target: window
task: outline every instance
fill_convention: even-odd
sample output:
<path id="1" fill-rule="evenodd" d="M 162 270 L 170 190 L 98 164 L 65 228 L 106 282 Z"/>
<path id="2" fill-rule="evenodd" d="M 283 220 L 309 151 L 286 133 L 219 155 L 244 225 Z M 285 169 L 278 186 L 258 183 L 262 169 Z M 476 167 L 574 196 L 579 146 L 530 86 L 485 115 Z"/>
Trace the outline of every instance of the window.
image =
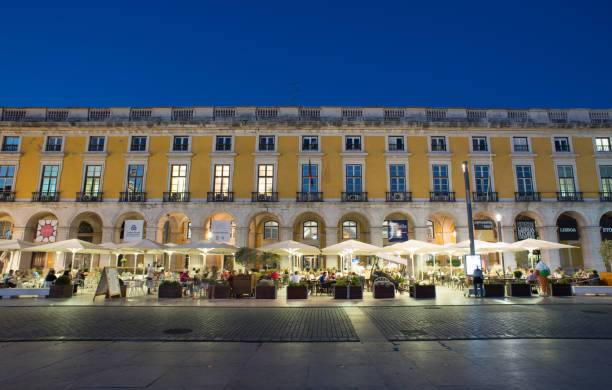
<path id="1" fill-rule="evenodd" d="M 390 192 L 406 192 L 406 182 L 405 169 L 405 165 L 389 165 L 390 181 Z"/>
<path id="2" fill-rule="evenodd" d="M 519 193 L 532 193 L 534 190 L 533 184 L 532 171 L 531 166 L 527 165 L 517 165 L 516 170 L 517 188 Z"/>
<path id="3" fill-rule="evenodd" d="M 275 149 L 275 137 L 273 136 L 260 136 L 259 139 L 259 151 L 274 151 Z"/>
<path id="4" fill-rule="evenodd" d="M 573 167 L 568 165 L 566 166 L 560 164 L 557 168 L 559 180 L 559 192 L 564 195 L 567 194 L 574 194 L 576 191 L 573 172 Z"/>
<path id="5" fill-rule="evenodd" d="M 226 194 L 229 192 L 230 176 L 230 164 L 215 164 L 213 190 L 214 193 L 222 193 Z"/>
<path id="6" fill-rule="evenodd" d="M 191 221 L 188 221 L 184 229 L 186 233 L 186 239 L 189 240 L 192 238 L 192 225 Z"/>
<path id="7" fill-rule="evenodd" d="M 599 167 L 600 171 L 602 193 L 608 197 L 612 196 L 612 165 L 602 165 Z"/>
<path id="8" fill-rule="evenodd" d="M 318 151 L 318 137 L 307 136 L 303 136 L 302 139 L 302 150 L 305 151 Z"/>
<path id="9" fill-rule="evenodd" d="M 62 137 L 58 137 L 50 136 L 47 138 L 47 142 L 45 147 L 45 151 L 48 152 L 61 152 L 62 148 Z"/>
<path id="10" fill-rule="evenodd" d="M 15 167 L 9 165 L 0 166 L 0 192 L 8 192 L 12 191 L 13 187 Z"/>
<path id="11" fill-rule="evenodd" d="M 84 185 L 83 192 L 87 194 L 98 193 L 102 189 L 100 188 L 101 180 L 102 166 L 98 165 L 87 165 L 86 168 L 86 172 Z"/>
<path id="12" fill-rule="evenodd" d="M 345 139 L 345 150 L 348 151 L 361 151 L 361 137 L 359 136 L 347 136 Z"/>
<path id="13" fill-rule="evenodd" d="M 88 151 L 91 152 L 100 152 L 104 151 L 105 138 L 101 136 L 91 136 L 89 139 Z"/>
<path id="14" fill-rule="evenodd" d="M 3 140 L 2 149 L 3 152 L 14 152 L 18 151 L 19 147 L 19 137 L 13 136 L 5 136 Z"/>
<path id="15" fill-rule="evenodd" d="M 132 193 L 136 193 L 143 192 L 144 169 L 144 165 L 128 165 L 128 176 L 127 187 L 126 191 Z"/>
<path id="16" fill-rule="evenodd" d="M 218 151 L 231 151 L 232 147 L 231 143 L 232 139 L 231 136 L 217 136 L 216 139 L 216 143 L 215 150 Z"/>
<path id="17" fill-rule="evenodd" d="M 388 144 L 389 142 L 388 149 L 390 151 L 403 151 L 405 150 L 404 145 L 404 141 L 403 137 L 399 136 L 392 136 L 388 137 Z"/>
<path id="18" fill-rule="evenodd" d="M 260 194 L 269 194 L 273 192 L 274 170 L 274 165 L 270 164 L 258 164 L 258 173 L 257 192 Z"/>
<path id="19" fill-rule="evenodd" d="M 278 222 L 274 221 L 268 221 L 264 223 L 264 239 L 278 239 L 279 227 L 279 226 Z"/>
<path id="20" fill-rule="evenodd" d="M 9 221 L 0 221 L 0 238 L 3 239 L 11 239 L 12 235 L 12 223 Z"/>
<path id="21" fill-rule="evenodd" d="M 569 139 L 568 137 L 555 137 L 554 139 L 555 151 L 558 152 L 570 152 L 570 148 Z"/>
<path id="22" fill-rule="evenodd" d="M 433 179 L 433 192 L 448 192 L 449 190 L 448 165 L 432 165 Z"/>
<path id="23" fill-rule="evenodd" d="M 318 166 L 311 164 L 302 164 L 302 186 L 301 191 L 309 193 L 310 192 L 318 192 Z"/>
<path id="24" fill-rule="evenodd" d="M 187 165 L 179 164 L 181 165 L 171 165 L 171 182 L 170 193 L 182 193 L 186 192 L 187 184 L 186 175 L 187 169 Z"/>
<path id="25" fill-rule="evenodd" d="M 44 165 L 43 168 L 43 172 L 41 180 L 40 192 L 47 194 L 49 193 L 53 193 L 57 192 L 57 185 L 59 169 L 59 165 Z"/>
<path id="26" fill-rule="evenodd" d="M 305 221 L 303 225 L 303 239 L 308 240 L 318 240 L 318 223 L 315 221 Z"/>
<path id="27" fill-rule="evenodd" d="M 189 137 L 185 136 L 174 136 L 173 143 L 173 151 L 188 151 L 189 149 Z"/>
<path id="28" fill-rule="evenodd" d="M 342 239 L 357 239 L 357 223 L 356 221 L 348 220 L 349 221 L 344 221 L 342 224 Z"/>
<path id="29" fill-rule="evenodd" d="M 428 220 L 426 222 L 427 234 L 427 238 L 430 239 L 434 239 L 435 237 L 434 221 Z"/>
<path id="30" fill-rule="evenodd" d="M 528 139 L 527 137 L 513 137 L 513 140 L 514 152 L 529 152 L 529 148 Z"/>
<path id="31" fill-rule="evenodd" d="M 474 152 L 484 152 L 488 151 L 487 138 L 485 137 L 472 137 L 472 148 Z"/>
<path id="32" fill-rule="evenodd" d="M 610 137 L 596 137 L 595 141 L 596 143 L 596 152 L 610 152 L 612 151 L 611 146 L 611 142 Z"/>
<path id="33" fill-rule="evenodd" d="M 475 183 L 475 189 L 477 193 L 487 193 L 491 192 L 490 184 L 489 167 L 488 165 L 474 165 Z"/>
<path id="34" fill-rule="evenodd" d="M 431 137 L 431 151 L 434 152 L 443 152 L 447 151 L 446 141 L 445 137 L 441 136 L 443 137 Z"/>
<path id="35" fill-rule="evenodd" d="M 346 192 L 362 192 L 362 169 L 361 165 L 346 165 Z"/>
<path id="36" fill-rule="evenodd" d="M 136 152 L 139 151 L 146 151 L 147 141 L 147 137 L 145 136 L 134 136 L 131 138 L 130 151 Z"/>

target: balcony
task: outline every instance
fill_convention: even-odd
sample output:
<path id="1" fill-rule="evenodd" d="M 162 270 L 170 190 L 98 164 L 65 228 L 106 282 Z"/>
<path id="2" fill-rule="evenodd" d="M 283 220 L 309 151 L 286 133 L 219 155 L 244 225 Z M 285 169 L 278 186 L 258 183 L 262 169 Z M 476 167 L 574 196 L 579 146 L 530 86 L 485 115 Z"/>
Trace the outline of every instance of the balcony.
<path id="1" fill-rule="evenodd" d="M 96 192 L 77 192 L 76 195 L 76 201 L 79 202 L 101 202 L 102 200 L 102 192 L 98 191 Z"/>
<path id="2" fill-rule="evenodd" d="M 163 202 L 189 202 L 190 200 L 190 192 L 164 192 L 163 195 Z"/>
<path id="3" fill-rule="evenodd" d="M 35 202 L 58 202 L 59 200 L 59 192 L 33 192 L 32 195 L 32 201 Z"/>
<path id="4" fill-rule="evenodd" d="M 252 202 L 278 202 L 278 192 L 252 192 Z"/>
<path id="5" fill-rule="evenodd" d="M 297 192 L 296 195 L 296 202 L 322 202 L 323 200 L 322 192 Z"/>
<path id="6" fill-rule="evenodd" d="M 430 201 L 435 202 L 454 202 L 455 200 L 455 192 L 441 191 L 432 191 L 434 192 L 430 192 Z"/>
<path id="7" fill-rule="evenodd" d="M 565 191 L 567 192 L 557 192 L 557 200 L 560 201 L 580 202 L 583 201 L 583 193 L 581 192 L 571 192 Z"/>
<path id="8" fill-rule="evenodd" d="M 515 201 L 518 202 L 537 202 L 541 201 L 541 196 L 540 192 L 515 192 Z"/>
<path id="9" fill-rule="evenodd" d="M 122 202 L 146 202 L 146 192 L 139 192 L 132 191 L 128 192 L 120 192 L 120 196 L 119 201 Z"/>
<path id="10" fill-rule="evenodd" d="M 386 201 L 389 202 L 411 202 L 412 200 L 412 193 L 410 192 L 390 191 L 392 192 L 386 192 Z"/>
<path id="11" fill-rule="evenodd" d="M 612 202 L 612 192 L 600 192 L 600 201 L 605 202 Z"/>
<path id="12" fill-rule="evenodd" d="M 13 191 L 0 191 L 0 202 L 13 202 L 15 199 L 15 192 Z"/>
<path id="13" fill-rule="evenodd" d="M 233 202 L 233 192 L 207 192 L 207 202 Z"/>
<path id="14" fill-rule="evenodd" d="M 496 192 L 473 192 L 473 201 L 476 202 L 498 202 L 498 193 Z"/>
<path id="15" fill-rule="evenodd" d="M 367 202 L 368 200 L 367 196 L 367 192 L 342 192 L 342 201 L 345 202 Z"/>

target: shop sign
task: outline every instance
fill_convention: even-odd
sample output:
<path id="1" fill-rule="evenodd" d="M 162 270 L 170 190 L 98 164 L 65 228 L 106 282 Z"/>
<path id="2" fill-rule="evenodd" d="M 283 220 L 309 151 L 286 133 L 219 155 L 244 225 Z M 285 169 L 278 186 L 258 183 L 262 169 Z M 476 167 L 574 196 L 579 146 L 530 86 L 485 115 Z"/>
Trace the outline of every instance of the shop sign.
<path id="1" fill-rule="evenodd" d="M 37 242 L 52 243 L 56 241 L 58 221 L 56 220 L 50 220 L 44 219 L 46 220 L 39 220 L 38 223 L 35 241 Z"/>
<path id="2" fill-rule="evenodd" d="M 138 241 L 142 240 L 143 236 L 144 224 L 144 220 L 126 220 L 124 224 L 124 236 L 123 240 L 127 242 L 128 241 Z"/>
<path id="3" fill-rule="evenodd" d="M 601 235 L 602 240 L 612 240 L 612 218 L 603 218 L 601 221 Z"/>
<path id="4" fill-rule="evenodd" d="M 536 238 L 536 227 L 535 220 L 530 219 L 528 220 L 516 220 L 516 228 L 517 240 L 522 240 L 531 238 L 534 239 Z"/>
<path id="5" fill-rule="evenodd" d="M 488 219 L 484 219 L 482 220 L 474 220 L 474 230 L 494 230 L 494 225 L 492 220 Z"/>
<path id="6" fill-rule="evenodd" d="M 578 229 L 576 220 L 572 218 L 559 218 L 557 223 L 559 235 L 559 241 L 578 241 L 579 239 Z"/>
<path id="7" fill-rule="evenodd" d="M 388 242 L 403 242 L 408 240 L 408 225 L 407 220 L 388 220 Z"/>
<path id="8" fill-rule="evenodd" d="M 212 221 L 211 225 L 212 235 L 212 241 L 218 242 L 229 243 L 231 236 L 231 221 L 222 220 L 220 221 Z"/>

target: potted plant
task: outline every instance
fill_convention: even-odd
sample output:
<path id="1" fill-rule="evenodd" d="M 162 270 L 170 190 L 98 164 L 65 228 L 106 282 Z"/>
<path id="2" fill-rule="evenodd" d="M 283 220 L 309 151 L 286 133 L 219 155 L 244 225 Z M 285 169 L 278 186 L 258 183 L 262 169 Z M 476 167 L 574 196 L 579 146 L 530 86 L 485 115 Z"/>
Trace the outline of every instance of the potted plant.
<path id="1" fill-rule="evenodd" d="M 234 262 L 241 265 L 245 268 L 245 272 L 248 273 L 249 268 L 247 267 L 250 265 L 254 265 L 257 263 L 258 255 L 257 251 L 255 249 L 247 247 L 241 247 L 234 255 Z M 256 271 L 256 269 L 252 269 L 252 271 Z"/>
<path id="2" fill-rule="evenodd" d="M 158 290 L 158 298 L 182 298 L 182 286 L 180 282 L 176 281 L 164 281 L 160 283 Z"/>
<path id="3" fill-rule="evenodd" d="M 531 297 L 531 285 L 526 283 L 523 279 L 518 281 L 514 281 L 510 286 L 510 295 L 513 297 Z"/>
<path id="4" fill-rule="evenodd" d="M 342 280 L 338 280 L 334 285 L 334 299 L 348 299 L 348 287 L 346 281 Z"/>
<path id="5" fill-rule="evenodd" d="M 436 295 L 435 290 L 435 285 L 424 284 L 416 280 L 413 285 L 410 286 L 410 296 L 414 298 L 435 298 Z"/>
<path id="6" fill-rule="evenodd" d="M 226 280 L 215 280 L 209 285 L 209 289 L 208 294 L 209 299 L 229 299 L 231 292 L 231 288 Z"/>
<path id="7" fill-rule="evenodd" d="M 520 280 L 523 274 L 522 271 L 518 270 L 515 270 L 513 273 L 515 280 L 517 283 Z"/>
<path id="8" fill-rule="evenodd" d="M 363 290 L 362 286 L 361 281 L 358 276 L 353 276 L 350 281 L 349 290 L 349 299 L 363 299 Z"/>
<path id="9" fill-rule="evenodd" d="M 255 288 L 255 299 L 276 299 L 276 287 L 272 280 L 268 280 L 264 279 L 259 281 Z"/>
<path id="10" fill-rule="evenodd" d="M 287 299 L 307 299 L 308 297 L 308 285 L 305 283 L 294 283 L 292 282 L 288 284 L 287 289 Z"/>
<path id="11" fill-rule="evenodd" d="M 612 259 L 612 240 L 607 239 L 602 241 L 599 250 L 599 252 L 605 265 L 608 271 L 611 269 Z"/>
<path id="12" fill-rule="evenodd" d="M 505 297 L 505 285 L 502 280 L 490 279 L 484 282 L 484 297 Z"/>
<path id="13" fill-rule="evenodd" d="M 394 284 L 388 281 L 374 281 L 374 299 L 392 298 L 396 297 L 395 296 L 395 288 Z"/>
<path id="14" fill-rule="evenodd" d="M 551 285 L 552 293 L 553 296 L 572 296 L 572 292 L 571 285 L 567 279 L 558 279 L 560 280 L 553 281 Z"/>
<path id="15" fill-rule="evenodd" d="M 72 297 L 73 289 L 70 276 L 63 275 L 57 278 L 55 282 L 50 288 L 49 294 L 49 298 L 68 298 Z"/>

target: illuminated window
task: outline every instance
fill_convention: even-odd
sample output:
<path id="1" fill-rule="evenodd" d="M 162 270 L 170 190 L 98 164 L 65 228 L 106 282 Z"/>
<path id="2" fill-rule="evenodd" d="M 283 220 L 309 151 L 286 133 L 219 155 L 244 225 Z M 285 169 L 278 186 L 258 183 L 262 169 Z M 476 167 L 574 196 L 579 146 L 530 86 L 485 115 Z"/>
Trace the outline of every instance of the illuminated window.
<path id="1" fill-rule="evenodd" d="M 264 239 L 278 239 L 279 226 L 278 222 L 274 221 L 268 221 L 264 223 Z"/>
<path id="2" fill-rule="evenodd" d="M 342 238 L 345 239 L 357 239 L 357 222 L 355 221 L 350 220 L 348 221 L 344 221 L 342 224 Z"/>
<path id="3" fill-rule="evenodd" d="M 317 240 L 318 238 L 318 223 L 315 221 L 306 221 L 303 225 L 303 238 L 307 240 Z"/>

